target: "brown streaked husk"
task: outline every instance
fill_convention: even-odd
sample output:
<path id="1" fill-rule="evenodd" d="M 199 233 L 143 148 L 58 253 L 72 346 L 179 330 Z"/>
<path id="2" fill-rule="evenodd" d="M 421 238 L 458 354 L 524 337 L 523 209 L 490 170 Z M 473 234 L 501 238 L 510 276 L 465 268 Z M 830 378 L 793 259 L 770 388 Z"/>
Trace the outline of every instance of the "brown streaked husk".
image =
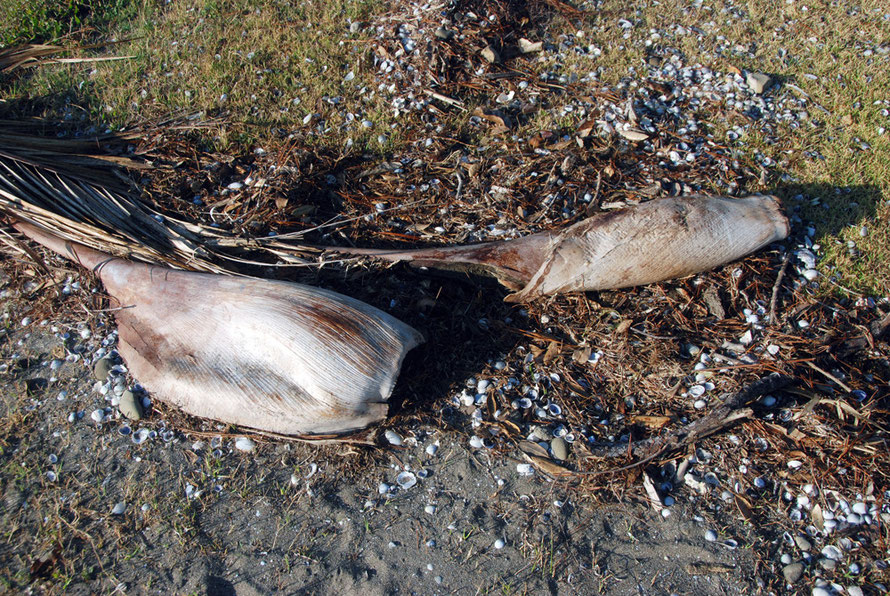
<path id="1" fill-rule="evenodd" d="M 591 217 L 560 231 L 538 233 L 520 239 L 464 246 L 399 251 L 331 248 L 333 252 L 368 255 L 394 262 L 406 261 L 414 265 L 476 271 L 493 276 L 515 292 L 506 297 L 507 302 L 526 302 L 542 296 L 577 291 L 615 289 L 658 282 L 702 272 L 735 260 L 787 236 L 790 226 L 775 196 L 756 195 L 743 198 L 692 196 L 661 199 Z"/>
<path id="2" fill-rule="evenodd" d="M 417 331 L 388 314 L 362 302 L 327 290 L 299 284 L 180 271 L 119 259 L 55 237 L 28 224 L 17 223 L 16 227 L 31 238 L 97 272 L 109 293 L 117 302 L 118 348 L 133 376 L 157 398 L 179 407 L 190 414 L 267 431 L 289 435 L 343 433 L 358 430 L 385 417 L 389 398 L 406 353 L 424 340 Z"/>

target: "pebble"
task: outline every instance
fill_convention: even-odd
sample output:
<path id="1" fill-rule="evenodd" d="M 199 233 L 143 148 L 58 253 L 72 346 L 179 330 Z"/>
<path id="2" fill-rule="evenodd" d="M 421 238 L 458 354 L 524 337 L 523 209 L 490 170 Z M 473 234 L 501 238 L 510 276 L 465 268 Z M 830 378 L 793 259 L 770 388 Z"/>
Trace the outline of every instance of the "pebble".
<path id="1" fill-rule="evenodd" d="M 568 444 L 563 437 L 556 437 L 550 442 L 551 451 L 554 458 L 560 461 L 563 461 L 567 459 L 569 454 L 569 449 Z"/>
<path id="2" fill-rule="evenodd" d="M 868 506 L 863 502 L 856 502 L 852 507 L 853 512 L 860 515 L 864 515 L 868 513 Z"/>
<path id="3" fill-rule="evenodd" d="M 832 571 L 837 567 L 837 562 L 831 559 L 825 558 L 821 558 L 818 562 L 823 569 L 827 571 Z"/>
<path id="4" fill-rule="evenodd" d="M 802 536 L 795 536 L 794 540 L 800 550 L 805 552 L 811 550 L 812 546 L 811 542 Z"/>
<path id="5" fill-rule="evenodd" d="M 706 531 L 705 536 L 705 540 L 709 542 L 713 542 L 717 541 L 718 537 L 716 531 L 710 529 Z"/>
<path id="6" fill-rule="evenodd" d="M 857 586 L 847 586 L 846 591 L 849 596 L 863 596 L 864 593 L 861 587 Z"/>
<path id="7" fill-rule="evenodd" d="M 809 281 L 815 281 L 819 276 L 818 270 L 812 269 L 807 269 L 802 273 L 803 277 Z"/>
<path id="8" fill-rule="evenodd" d="M 425 450 L 426 454 L 431 456 L 435 456 L 437 452 L 439 447 L 438 442 L 436 443 L 432 443 L 428 445 L 427 446 Z"/>
<path id="9" fill-rule="evenodd" d="M 105 420 L 105 415 L 104 410 L 100 409 L 95 409 L 91 414 L 91 419 L 97 423 L 101 423 Z"/>
<path id="10" fill-rule="evenodd" d="M 497 539 L 494 543 L 494 548 L 499 550 L 505 547 L 506 542 L 502 539 Z"/>
<path id="11" fill-rule="evenodd" d="M 762 73 L 748 72 L 746 78 L 746 82 L 747 84 L 755 94 L 762 94 L 769 86 L 772 80 L 768 75 Z"/>
<path id="12" fill-rule="evenodd" d="M 114 515 L 121 515 L 125 512 L 127 507 L 126 503 L 122 502 L 117 502 L 112 509 L 111 513 Z"/>
<path id="13" fill-rule="evenodd" d="M 108 358 L 99 358 L 94 365 L 93 372 L 96 379 L 100 381 L 105 381 L 108 377 L 113 365 L 112 361 Z"/>
<path id="14" fill-rule="evenodd" d="M 814 587 L 812 591 L 812 596 L 831 596 L 831 592 L 827 589 L 822 587 Z"/>
<path id="15" fill-rule="evenodd" d="M 787 583 L 793 585 L 803 576 L 804 567 L 802 563 L 797 562 L 784 566 L 782 572 Z"/>
<path id="16" fill-rule="evenodd" d="M 250 438 L 246 437 L 239 437 L 235 442 L 235 448 L 236 450 L 248 453 L 255 451 L 256 445 Z"/>
<path id="17" fill-rule="evenodd" d="M 139 399 L 135 396 L 133 392 L 129 390 L 125 390 L 121 396 L 118 406 L 120 413 L 127 418 L 131 420 L 137 421 L 142 419 L 143 415 L 142 407 Z"/>

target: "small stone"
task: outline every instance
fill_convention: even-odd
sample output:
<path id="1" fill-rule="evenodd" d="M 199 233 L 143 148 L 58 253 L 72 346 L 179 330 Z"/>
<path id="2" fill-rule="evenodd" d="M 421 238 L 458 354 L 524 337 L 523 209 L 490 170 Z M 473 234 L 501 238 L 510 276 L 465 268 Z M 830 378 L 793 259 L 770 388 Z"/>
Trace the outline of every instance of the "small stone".
<path id="1" fill-rule="evenodd" d="M 746 82 L 749 88 L 756 94 L 762 94 L 769 86 L 772 80 L 768 75 L 762 73 L 748 72 L 746 78 Z"/>
<path id="2" fill-rule="evenodd" d="M 493 64 L 500 61 L 500 57 L 496 51 L 490 46 L 486 46 L 480 53 L 483 58 L 488 62 Z"/>
<path id="3" fill-rule="evenodd" d="M 350 33 L 357 33 L 361 31 L 362 27 L 362 23 L 359 21 L 352 21 L 349 28 Z"/>
<path id="4" fill-rule="evenodd" d="M 436 29 L 435 34 L 436 38 L 441 39 L 439 40 L 447 41 L 451 39 L 455 36 L 455 32 L 444 27 L 440 27 Z"/>
<path id="5" fill-rule="evenodd" d="M 504 548 L 506 542 L 502 539 L 497 539 L 494 543 L 494 548 L 499 550 Z"/>
<path id="6" fill-rule="evenodd" d="M 814 587 L 812 591 L 812 596 L 831 596 L 831 592 L 827 589 L 823 587 Z"/>
<path id="7" fill-rule="evenodd" d="M 563 437 L 556 437 L 550 442 L 551 451 L 554 458 L 560 461 L 563 461 L 567 459 L 569 454 L 569 449 L 568 444 Z"/>
<path id="8" fill-rule="evenodd" d="M 251 439 L 247 437 L 239 437 L 235 442 L 235 449 L 244 452 L 249 453 L 254 451 L 256 447 L 255 443 Z"/>
<path id="9" fill-rule="evenodd" d="M 818 562 L 823 569 L 827 571 L 832 571 L 837 567 L 837 562 L 831 559 L 821 558 Z"/>
<path id="10" fill-rule="evenodd" d="M 105 419 L 105 415 L 104 410 L 100 409 L 95 409 L 91 414 L 91 419 L 98 423 L 102 423 Z"/>
<path id="11" fill-rule="evenodd" d="M 803 576 L 804 567 L 802 563 L 797 562 L 784 566 L 782 572 L 787 583 L 793 585 Z"/>
<path id="12" fill-rule="evenodd" d="M 126 503 L 122 502 L 117 502 L 112 509 L 111 513 L 114 515 L 121 515 L 125 512 L 127 507 Z"/>
<path id="13" fill-rule="evenodd" d="M 866 503 L 862 502 L 857 502 L 853 504 L 852 509 L 853 512 L 860 515 L 864 515 L 868 513 L 868 507 Z"/>
<path id="14" fill-rule="evenodd" d="M 861 587 L 857 586 L 847 586 L 846 591 L 849 596 L 863 596 L 863 591 Z"/>
<path id="15" fill-rule="evenodd" d="M 710 529 L 706 531 L 705 536 L 705 540 L 709 542 L 713 542 L 717 541 L 718 537 L 717 533 L 713 530 Z"/>
<path id="16" fill-rule="evenodd" d="M 95 362 L 93 371 L 95 378 L 100 381 L 105 381 L 107 378 L 113 366 L 113 364 L 109 358 L 101 358 Z"/>
<path id="17" fill-rule="evenodd" d="M 811 550 L 812 546 L 811 542 L 802 536 L 795 536 L 794 540 L 800 550 L 806 552 Z"/>
<path id="18" fill-rule="evenodd" d="M 118 407 L 122 415 L 131 420 L 137 421 L 143 418 L 143 414 L 142 407 L 139 399 L 135 396 L 133 392 L 129 390 L 125 390 L 121 396 Z"/>
<path id="19" fill-rule="evenodd" d="M 531 53 L 540 52 L 543 48 L 543 42 L 533 42 L 525 38 L 521 38 L 519 41 L 519 46 L 520 52 L 524 54 Z"/>

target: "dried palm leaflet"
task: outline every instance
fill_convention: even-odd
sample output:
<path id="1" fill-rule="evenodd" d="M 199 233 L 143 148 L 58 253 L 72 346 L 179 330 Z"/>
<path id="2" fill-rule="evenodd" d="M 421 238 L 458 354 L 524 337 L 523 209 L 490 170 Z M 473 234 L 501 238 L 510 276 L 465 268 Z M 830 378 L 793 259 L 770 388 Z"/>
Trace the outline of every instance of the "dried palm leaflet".
<path id="1" fill-rule="evenodd" d="M 677 278 L 705 271 L 740 258 L 788 235 L 789 225 L 776 196 L 756 195 L 743 198 L 692 196 L 661 199 L 591 217 L 559 231 L 537 233 L 520 239 L 453 247 L 404 250 L 333 248 L 329 250 L 343 254 L 368 255 L 392 262 L 408 262 L 416 266 L 465 270 L 493 276 L 514 292 L 505 298 L 510 302 L 526 302 L 542 296 L 569 292 L 625 288 Z"/>
<path id="2" fill-rule="evenodd" d="M 59 238 L 26 223 L 15 223 L 15 227 L 34 240 L 96 272 L 117 304 L 115 316 L 119 332 L 119 351 L 133 376 L 158 399 L 172 404 L 193 415 L 286 435 L 332 434 L 357 430 L 385 418 L 388 400 L 406 353 L 424 341 L 420 333 L 388 314 L 362 302 L 323 289 L 292 283 L 182 271 L 120 259 Z"/>

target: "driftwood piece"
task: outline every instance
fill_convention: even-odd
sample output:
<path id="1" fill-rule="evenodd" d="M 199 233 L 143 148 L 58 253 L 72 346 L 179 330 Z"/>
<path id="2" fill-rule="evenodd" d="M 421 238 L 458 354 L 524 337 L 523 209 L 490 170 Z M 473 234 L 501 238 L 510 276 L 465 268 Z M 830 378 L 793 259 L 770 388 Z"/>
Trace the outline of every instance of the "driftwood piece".
<path id="1" fill-rule="evenodd" d="M 56 237 L 30 225 L 20 223 L 15 226 L 32 239 L 96 272 L 117 304 L 115 316 L 119 332 L 118 349 L 133 376 L 158 399 L 178 406 L 189 414 L 280 434 L 297 435 L 344 433 L 360 429 L 387 416 L 387 402 L 406 353 L 424 340 L 420 333 L 386 313 L 352 298 L 314 287 L 290 283 L 174 270 L 120 259 Z"/>
<path id="2" fill-rule="evenodd" d="M 692 196 L 661 199 L 591 217 L 560 231 L 539 233 L 515 240 L 454 247 L 395 251 L 342 248 L 329 248 L 331 252 L 372 256 L 392 262 L 404 261 L 419 266 L 466 270 L 493 276 L 514 292 L 505 299 L 509 302 L 524 302 L 543 296 L 571 292 L 622 288 L 652 283 L 702 272 L 734 260 L 787 236 L 790 227 L 776 197 L 759 195 L 742 198 Z"/>
<path id="3" fill-rule="evenodd" d="M 753 412 L 746 406 L 761 396 L 781 389 L 792 383 L 794 379 L 790 376 L 774 373 L 749 385 L 737 392 L 721 396 L 721 403 L 703 417 L 662 435 L 634 443 L 594 450 L 588 457 L 603 458 L 611 458 L 629 456 L 635 457 L 637 461 L 625 467 L 639 466 L 667 453 L 680 450 L 706 437 L 721 431 L 738 421 L 750 417 Z"/>

